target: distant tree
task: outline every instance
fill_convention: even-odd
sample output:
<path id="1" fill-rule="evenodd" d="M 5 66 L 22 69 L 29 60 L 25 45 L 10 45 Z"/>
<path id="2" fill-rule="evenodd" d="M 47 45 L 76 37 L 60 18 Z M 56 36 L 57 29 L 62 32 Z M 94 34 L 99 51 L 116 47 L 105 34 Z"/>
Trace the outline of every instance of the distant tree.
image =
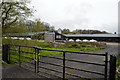
<path id="1" fill-rule="evenodd" d="M 35 24 L 34 21 L 30 20 L 28 20 L 24 23 L 26 24 L 26 29 L 27 27 L 28 31 L 31 31 L 32 26 Z"/>
<path id="2" fill-rule="evenodd" d="M 61 34 L 62 33 L 62 29 L 60 28 L 56 31 Z"/>
<path id="3" fill-rule="evenodd" d="M 2 1 L 0 4 L 1 9 L 2 13 L 1 12 L 2 22 L 2 31 L 4 35 L 6 29 L 11 27 L 15 27 L 13 26 L 16 25 L 19 21 L 27 19 L 28 17 L 32 15 L 32 10 L 31 9 L 27 7 L 27 3 L 29 3 L 28 0 L 22 0 L 20 1 L 16 1 L 12 2 L 14 1 L 10 2 L 11 1 L 8 2 Z"/>
<path id="4" fill-rule="evenodd" d="M 28 32 L 27 28 L 24 21 L 19 21 L 18 24 L 17 24 L 13 27 L 9 27 L 7 28 L 5 33 L 7 34 L 10 33 L 21 33 Z"/>
<path id="5" fill-rule="evenodd" d="M 75 29 L 77 30 L 73 30 L 74 34 L 102 34 L 105 33 L 103 34 L 109 33 L 105 31 L 93 30 L 87 30 Z"/>
<path id="6" fill-rule="evenodd" d="M 55 27 L 54 26 L 50 26 L 49 28 L 49 32 L 50 30 L 51 32 L 55 31 Z"/>
<path id="7" fill-rule="evenodd" d="M 65 34 L 69 34 L 70 32 L 70 30 L 65 28 L 65 29 L 62 30 L 62 33 Z"/>
<path id="8" fill-rule="evenodd" d="M 46 29 L 46 31 L 49 31 L 50 29 L 50 24 L 45 22 L 43 22 L 44 26 Z"/>
<path id="9" fill-rule="evenodd" d="M 34 32 L 41 32 L 46 30 L 46 28 L 44 26 L 43 21 L 42 23 L 40 19 L 36 19 L 33 23 L 32 25 L 31 23 L 31 30 L 29 31 Z"/>

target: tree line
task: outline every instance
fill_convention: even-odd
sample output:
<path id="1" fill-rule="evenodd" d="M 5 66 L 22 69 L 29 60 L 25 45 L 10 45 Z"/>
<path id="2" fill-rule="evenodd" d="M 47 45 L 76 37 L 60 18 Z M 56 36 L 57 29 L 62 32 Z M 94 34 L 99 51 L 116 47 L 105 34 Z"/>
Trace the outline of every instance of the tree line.
<path id="1" fill-rule="evenodd" d="M 63 29 L 63 31 L 61 28 L 61 32 L 64 34 L 105 34 L 109 32 L 97 30 L 86 30 L 78 29 L 71 31 L 69 30 L 71 29 L 65 29 L 67 28 Z"/>

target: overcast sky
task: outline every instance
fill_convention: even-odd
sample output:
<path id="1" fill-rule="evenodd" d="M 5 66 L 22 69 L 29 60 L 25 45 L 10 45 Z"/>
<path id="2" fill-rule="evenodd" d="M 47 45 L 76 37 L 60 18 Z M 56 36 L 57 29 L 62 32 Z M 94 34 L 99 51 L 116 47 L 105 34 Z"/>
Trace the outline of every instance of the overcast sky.
<path id="1" fill-rule="evenodd" d="M 62 28 L 60 29 L 66 28 L 71 29 L 69 30 L 82 29 L 95 29 L 104 31 L 104 30 L 112 33 L 114 32 L 118 32 L 118 1 L 120 0 L 32 0 L 30 6 L 34 6 L 34 9 L 37 11 L 34 13 L 34 17 L 36 18 L 40 18 L 43 21 L 49 23 L 50 25 L 55 27 L 55 29 Z"/>

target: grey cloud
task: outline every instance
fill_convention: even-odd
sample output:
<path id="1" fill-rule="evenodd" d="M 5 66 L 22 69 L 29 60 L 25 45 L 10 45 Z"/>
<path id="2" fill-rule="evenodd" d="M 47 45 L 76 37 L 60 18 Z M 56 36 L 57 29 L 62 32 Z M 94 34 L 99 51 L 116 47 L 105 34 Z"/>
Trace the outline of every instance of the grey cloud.
<path id="1" fill-rule="evenodd" d="M 68 28 L 72 30 L 77 29 L 94 29 L 107 30 L 111 32 L 117 30 L 116 23 L 117 25 L 117 11 L 116 6 L 115 6 L 111 4 L 116 4 L 117 0 L 105 0 L 107 1 L 101 0 L 57 0 L 34 0 L 34 5 L 37 11 L 35 14 L 36 15 L 35 17 L 37 18 L 41 18 L 41 20 L 49 23 L 54 26 L 55 26 L 56 29 L 61 28 Z"/>

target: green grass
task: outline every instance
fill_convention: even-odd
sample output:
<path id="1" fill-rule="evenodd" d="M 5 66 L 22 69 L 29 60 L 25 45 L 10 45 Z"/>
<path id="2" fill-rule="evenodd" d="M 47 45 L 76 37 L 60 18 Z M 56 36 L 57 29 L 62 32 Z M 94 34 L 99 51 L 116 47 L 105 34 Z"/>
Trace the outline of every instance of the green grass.
<path id="1" fill-rule="evenodd" d="M 79 52 L 94 51 L 103 49 L 107 48 L 104 46 L 100 46 L 98 47 L 90 45 L 84 44 L 78 46 L 80 47 L 74 48 L 73 46 L 71 47 L 69 49 L 69 45 L 71 46 L 71 43 L 65 44 L 65 46 L 68 46 L 68 47 L 64 47 L 64 45 L 57 47 L 58 48 L 54 48 L 53 44 L 48 42 L 39 42 L 35 40 L 19 40 L 5 39 L 3 37 L 3 44 L 8 44 L 19 45 L 32 46 L 36 46 L 41 47 L 47 49 L 57 50 L 70 51 L 79 51 Z M 35 50 L 30 48 L 21 47 L 20 50 L 24 51 L 26 51 L 22 53 L 21 51 L 21 56 L 24 56 L 29 57 L 34 59 L 35 55 L 34 54 L 24 53 L 26 52 L 30 52 L 34 53 Z M 62 53 L 63 52 L 51 51 L 43 51 L 39 54 L 41 55 L 48 56 L 61 55 Z M 12 51 L 10 51 L 11 55 L 10 57 L 12 58 L 10 60 L 13 62 L 18 62 L 19 60 L 18 54 L 19 56 L 18 52 L 10 50 Z M 22 62 L 27 61 L 29 61 L 33 59 L 23 58 L 25 57 L 20 57 L 20 58 Z M 18 50 L 18 47 L 14 47 L 10 48 L 13 49 Z M 72 44 L 74 44 L 73 42 Z"/>
<path id="2" fill-rule="evenodd" d="M 98 50 L 105 49 L 105 47 L 94 48 L 90 47 L 91 48 L 45 48 L 48 49 L 57 50 L 70 51 L 76 51 L 83 52 L 90 51 L 94 51 Z"/>
<path id="3" fill-rule="evenodd" d="M 68 51 L 76 51 L 83 52 L 90 51 L 99 50 L 103 48 L 103 47 L 99 48 L 83 48 L 79 49 L 75 48 L 45 48 L 47 49 L 58 50 L 62 50 L 65 51 L 63 50 Z M 63 54 L 63 52 L 51 51 L 43 51 L 39 53 L 40 55 L 49 56 L 59 55 Z M 11 50 L 10 54 L 11 52 L 11 61 L 14 62 L 19 61 L 18 52 L 12 52 Z M 36 55 L 32 54 L 26 53 L 21 53 L 21 56 L 24 56 L 29 57 L 34 59 L 34 56 Z M 20 58 L 22 62 L 27 61 L 29 61 L 33 59 L 23 58 L 25 57 L 20 57 Z M 23 50 L 21 51 L 29 52 L 33 52 L 34 53 L 34 50 L 30 50 L 32 51 L 28 50 L 30 49 L 24 48 L 20 50 Z M 18 58 L 16 59 L 13 58 Z M 17 61 L 17 59 L 18 59 L 18 60 Z"/>
<path id="4" fill-rule="evenodd" d="M 14 40 L 9 38 L 9 39 L 2 38 L 2 43 L 4 44 L 8 44 L 19 45 L 32 46 L 37 46 L 45 48 L 46 47 L 53 47 L 51 43 L 49 42 L 39 42 L 36 40 L 16 40 L 18 39 Z"/>

